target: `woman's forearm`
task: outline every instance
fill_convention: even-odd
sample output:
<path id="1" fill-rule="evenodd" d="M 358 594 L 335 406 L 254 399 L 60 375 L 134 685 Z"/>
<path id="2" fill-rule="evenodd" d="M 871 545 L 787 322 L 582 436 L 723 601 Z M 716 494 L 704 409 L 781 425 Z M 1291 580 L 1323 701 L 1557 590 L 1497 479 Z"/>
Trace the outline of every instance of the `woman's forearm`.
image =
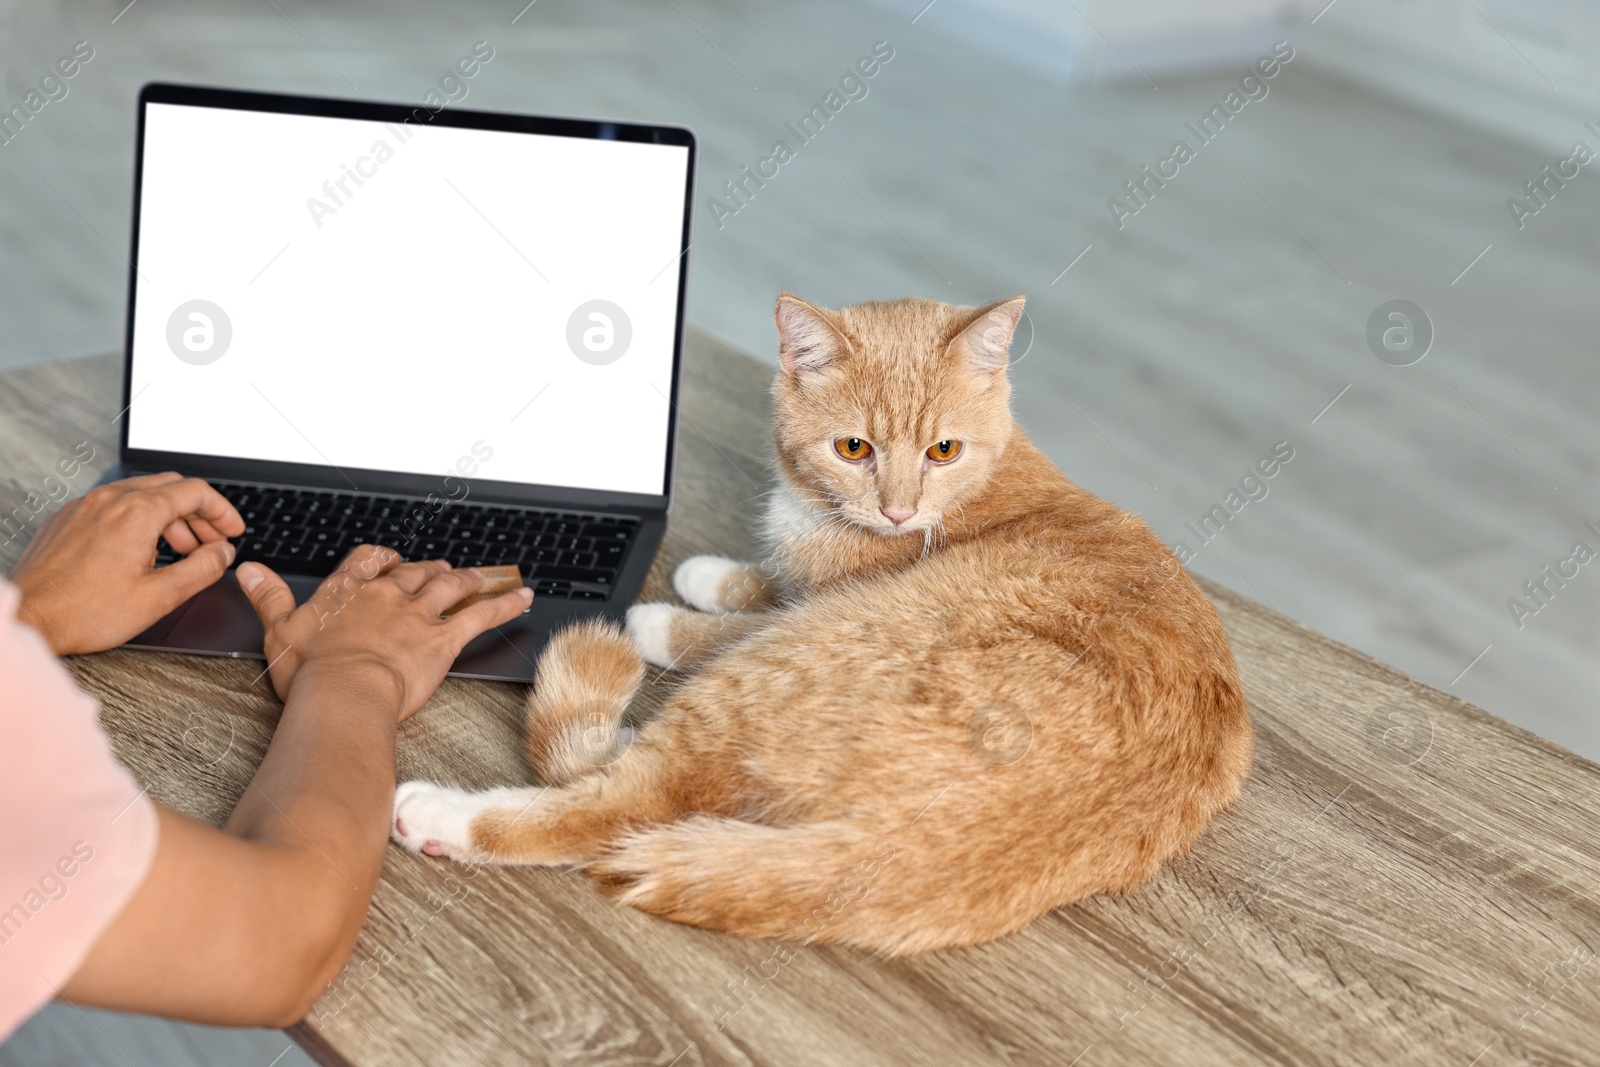
<path id="1" fill-rule="evenodd" d="M 429 699 L 466 643 L 528 609 L 532 591 L 524 589 L 485 599 L 447 617 L 444 612 L 481 589 L 485 579 L 479 571 L 455 571 L 442 561 L 404 563 L 394 550 L 367 545 L 357 549 L 312 600 L 299 605 L 284 579 L 255 563 L 240 566 L 237 578 L 263 624 L 269 675 L 286 705 L 264 761 L 222 831 L 168 810 L 159 810 L 160 833 L 151 867 L 131 900 L 100 938 L 63 992 L 88 1003 L 220 1024 L 285 1026 L 299 1019 L 337 974 L 355 943 L 387 849 L 393 789 L 396 724 Z M 360 575 L 360 596 L 345 596 L 351 574 Z M 330 599 L 338 599 L 337 620 L 328 624 Z"/>
<path id="2" fill-rule="evenodd" d="M 393 792 L 397 694 L 391 676 L 380 670 L 311 662 L 300 670 L 264 760 L 225 826 L 228 832 L 250 840 L 296 847 L 315 846 L 376 874 L 388 836 L 388 824 Z"/>
<path id="3" fill-rule="evenodd" d="M 396 710 L 399 698 L 392 675 L 383 670 L 313 662 L 301 667 L 265 758 L 223 829 L 249 842 L 302 852 L 317 886 L 307 888 L 338 923 L 331 940 L 325 927 L 319 936 L 324 948 L 306 963 L 317 973 L 310 980 L 318 991 L 333 978 L 354 945 L 381 868 L 388 842 L 395 774 Z"/>
<path id="4" fill-rule="evenodd" d="M 310 661 L 297 677 L 267 755 L 222 832 L 164 810 L 157 853 L 147 880 L 65 989 L 70 998 L 110 1008 L 148 1012 L 218 1024 L 285 1026 L 299 1019 L 336 975 L 354 945 L 386 851 L 394 775 L 395 697 L 390 679 L 361 669 L 341 670 Z"/>

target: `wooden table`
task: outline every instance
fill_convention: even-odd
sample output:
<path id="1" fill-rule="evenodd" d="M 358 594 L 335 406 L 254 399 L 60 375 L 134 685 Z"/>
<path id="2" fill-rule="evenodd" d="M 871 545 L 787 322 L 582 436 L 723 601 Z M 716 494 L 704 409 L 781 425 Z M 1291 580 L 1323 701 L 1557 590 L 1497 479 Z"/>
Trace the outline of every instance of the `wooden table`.
<path id="1" fill-rule="evenodd" d="M 1451 1067 L 1600 1062 L 1600 847 L 1600 768 L 1216 586 L 1205 584 L 1229 631 L 1258 733 L 1256 766 L 1241 803 L 1217 821 L 1193 851 L 1138 891 L 1057 911 L 1016 937 L 977 948 L 889 962 L 828 948 L 804 948 L 783 968 L 769 962 L 773 946 L 673 925 L 608 903 L 583 876 L 564 870 L 463 868 L 390 850 L 371 912 L 347 971 L 293 1036 L 327 1064 L 975 1064 L 1424 1063 Z M 79 683 L 98 697 L 119 754 L 158 801 L 220 825 L 263 754 L 279 707 L 253 662 L 122 651 L 71 660 Z M 698 334 L 688 346 L 676 507 L 646 598 L 668 598 L 671 567 L 693 552 L 751 555 L 758 494 L 767 487 L 767 367 Z M 112 461 L 119 364 L 103 356 L 0 374 L 0 433 L 7 505 L 22 501 L 80 440 L 98 448 L 97 470 Z M 400 732 L 399 774 L 477 787 L 532 781 L 520 757 L 521 687 L 453 680 Z M 652 680 L 640 711 L 657 706 L 671 676 Z M 1 549 L 9 567 L 22 540 Z"/>

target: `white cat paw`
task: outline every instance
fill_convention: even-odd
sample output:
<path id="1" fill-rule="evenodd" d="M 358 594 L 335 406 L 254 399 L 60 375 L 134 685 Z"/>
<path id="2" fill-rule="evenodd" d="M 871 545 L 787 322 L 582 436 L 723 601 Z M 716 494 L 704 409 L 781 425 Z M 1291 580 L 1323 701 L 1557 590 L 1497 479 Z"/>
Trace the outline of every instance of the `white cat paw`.
<path id="1" fill-rule="evenodd" d="M 409 781 L 399 785 L 396 790 L 391 835 L 394 841 L 412 852 L 457 859 L 470 858 L 475 851 L 472 841 L 471 825 L 476 816 L 501 802 L 500 791 L 474 793 L 451 787 L 420 781 Z"/>
<path id="2" fill-rule="evenodd" d="M 700 611 L 718 613 L 728 611 L 723 593 L 728 577 L 744 569 L 745 565 L 729 558 L 711 555 L 700 555 L 689 558 L 677 567 L 673 579 L 674 588 L 684 601 Z"/>
<path id="3" fill-rule="evenodd" d="M 652 665 L 665 668 L 671 665 L 674 659 L 671 649 L 671 631 L 674 620 L 684 609 L 672 604 L 662 602 L 638 604 L 627 610 L 626 633 L 641 656 Z"/>

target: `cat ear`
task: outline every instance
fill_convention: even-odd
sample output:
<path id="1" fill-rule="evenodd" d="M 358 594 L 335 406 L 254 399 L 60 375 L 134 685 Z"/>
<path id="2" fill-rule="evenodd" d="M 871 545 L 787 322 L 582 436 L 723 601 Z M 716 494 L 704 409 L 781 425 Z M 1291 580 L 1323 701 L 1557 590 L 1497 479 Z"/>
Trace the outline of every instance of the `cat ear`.
<path id="1" fill-rule="evenodd" d="M 849 351 L 849 343 L 832 324 L 822 310 L 785 291 L 778 296 L 775 317 L 779 338 L 779 357 L 782 368 L 791 375 L 822 370 Z"/>
<path id="2" fill-rule="evenodd" d="M 988 305 L 977 310 L 968 322 L 950 343 L 950 351 L 960 350 L 973 370 L 985 373 L 995 373 L 1005 369 L 1009 360 L 1009 350 L 1013 335 L 1024 309 L 1025 297 L 1019 296 Z"/>

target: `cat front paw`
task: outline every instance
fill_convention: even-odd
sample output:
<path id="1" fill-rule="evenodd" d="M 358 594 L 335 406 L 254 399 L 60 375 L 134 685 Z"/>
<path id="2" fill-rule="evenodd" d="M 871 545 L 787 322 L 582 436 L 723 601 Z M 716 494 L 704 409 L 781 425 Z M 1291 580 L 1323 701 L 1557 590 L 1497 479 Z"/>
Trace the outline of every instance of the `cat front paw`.
<path id="1" fill-rule="evenodd" d="M 467 858 L 473 854 L 471 820 L 484 809 L 483 794 L 475 794 L 459 789 L 421 781 L 407 781 L 396 788 L 391 836 L 394 841 L 411 852 L 455 859 Z"/>
<path id="2" fill-rule="evenodd" d="M 672 642 L 672 630 L 675 619 L 686 610 L 675 605 L 663 602 L 638 604 L 627 610 L 626 633 L 642 658 L 652 665 L 664 668 L 671 666 L 675 659 Z"/>
<path id="3" fill-rule="evenodd" d="M 673 581 L 675 590 L 686 603 L 703 612 L 722 613 L 760 609 L 770 606 L 774 591 L 773 576 L 760 565 L 744 563 L 720 556 L 700 555 L 685 560 L 675 571 Z"/>

